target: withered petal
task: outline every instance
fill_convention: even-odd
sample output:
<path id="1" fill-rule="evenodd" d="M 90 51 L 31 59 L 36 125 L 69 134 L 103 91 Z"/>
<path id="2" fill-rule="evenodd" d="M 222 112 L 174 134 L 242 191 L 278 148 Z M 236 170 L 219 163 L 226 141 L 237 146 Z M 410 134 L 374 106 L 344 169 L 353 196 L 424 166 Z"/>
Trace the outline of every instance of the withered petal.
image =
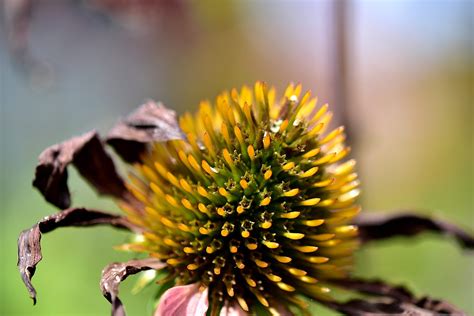
<path id="1" fill-rule="evenodd" d="M 406 288 L 402 286 L 396 286 L 388 284 L 381 280 L 366 280 L 358 278 L 347 278 L 343 279 L 333 280 L 330 282 L 347 290 L 352 290 L 378 298 L 358 299 L 353 299 L 343 303 L 335 302 L 322 302 L 327 306 L 345 314 L 357 316 L 364 315 L 395 314 L 402 314 L 418 316 L 432 316 L 440 314 L 451 315 L 465 315 L 465 313 L 448 302 L 427 297 L 419 299 Z"/>
<path id="2" fill-rule="evenodd" d="M 71 163 L 76 167 L 78 171 L 89 183 L 95 187 L 99 194 L 108 195 L 130 202 L 133 200 L 132 196 L 126 188 L 123 180 L 116 171 L 114 164 L 112 160 L 105 150 L 101 141 L 98 135 L 95 131 L 90 131 L 80 136 L 72 138 L 63 142 L 49 147 L 40 154 L 33 184 L 42 193 L 46 200 L 61 209 L 68 208 L 71 204 L 70 193 L 67 184 L 68 173 L 67 172 L 67 166 Z"/>
<path id="3" fill-rule="evenodd" d="M 101 225 L 109 225 L 117 228 L 131 230 L 129 231 L 140 232 L 139 228 L 132 224 L 124 217 L 100 211 L 83 208 L 71 208 L 46 217 L 29 229 L 22 231 L 18 239 L 18 260 L 17 265 L 19 269 L 21 277 L 28 290 L 30 296 L 33 300 L 34 304 L 36 303 L 36 291 L 31 282 L 36 269 L 36 265 L 42 260 L 41 245 L 41 234 L 50 232 L 60 227 L 66 227 L 70 226 L 81 227 Z"/>
<path id="4" fill-rule="evenodd" d="M 373 300 L 353 299 L 343 303 L 332 302 L 326 305 L 331 308 L 345 315 L 352 316 L 367 316 L 390 315 L 390 314 L 399 315 L 426 316 L 434 316 L 434 314 L 430 312 L 424 312 L 411 304 L 391 299 L 380 300 L 382 299 Z"/>
<path id="5" fill-rule="evenodd" d="M 178 122 L 176 112 L 164 106 L 163 104 L 152 101 L 148 101 L 133 112 L 126 118 L 115 125 L 109 133 L 107 137 L 107 143 L 114 148 L 117 153 L 128 163 L 133 163 L 141 160 L 141 155 L 147 148 L 149 142 L 164 142 L 169 140 L 184 139 L 185 135 L 180 128 Z"/>
<path id="6" fill-rule="evenodd" d="M 409 290 L 402 286 L 394 286 L 387 283 L 379 279 L 372 280 L 368 280 L 357 278 L 345 278 L 343 279 L 337 279 L 330 281 L 333 283 L 343 288 L 351 290 L 355 290 L 362 293 L 379 296 L 384 296 L 397 299 L 399 300 L 412 302 L 414 298 L 413 294 Z"/>
<path id="7" fill-rule="evenodd" d="M 122 263 L 113 263 L 107 266 L 103 269 L 100 284 L 101 290 L 103 294 L 112 305 L 112 316 L 125 316 L 125 311 L 122 303 L 118 296 L 119 288 L 120 283 L 129 276 L 146 270 L 155 269 L 160 269 L 166 266 L 164 262 L 154 258 L 148 258 L 144 259 L 132 260 Z"/>
<path id="8" fill-rule="evenodd" d="M 434 312 L 435 314 L 458 315 L 467 315 L 463 311 L 459 309 L 450 303 L 442 300 L 435 299 L 428 297 L 423 297 L 423 298 L 419 300 L 414 304 L 417 306 L 423 309 L 429 310 Z"/>
<path id="9" fill-rule="evenodd" d="M 427 308 L 412 303 L 389 298 L 380 298 L 376 299 L 353 299 L 343 303 L 332 302 L 325 305 L 344 314 L 350 316 L 369 316 L 392 315 L 428 316 L 446 315 L 459 316 L 463 316 L 467 314 L 455 308 L 449 309 L 447 308 L 440 311 Z"/>
<path id="10" fill-rule="evenodd" d="M 368 213 L 359 215 L 356 219 L 354 223 L 359 227 L 359 237 L 362 242 L 366 242 L 384 239 L 396 236 L 412 236 L 427 231 L 437 232 L 454 238 L 463 248 L 470 249 L 474 249 L 474 236 L 462 229 L 450 223 L 437 219 L 427 217 L 410 213 L 390 214 L 379 214 Z"/>

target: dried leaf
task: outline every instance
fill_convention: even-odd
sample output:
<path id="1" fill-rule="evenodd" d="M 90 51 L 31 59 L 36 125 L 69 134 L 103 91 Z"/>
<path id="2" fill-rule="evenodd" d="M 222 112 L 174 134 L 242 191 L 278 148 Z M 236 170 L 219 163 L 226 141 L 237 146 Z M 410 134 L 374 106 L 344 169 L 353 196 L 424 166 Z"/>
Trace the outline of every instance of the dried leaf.
<path id="1" fill-rule="evenodd" d="M 474 239 L 473 235 L 450 223 L 439 220 L 408 213 L 392 215 L 388 214 L 376 214 L 366 213 L 356 218 L 355 223 L 359 228 L 359 236 L 362 242 L 368 242 L 374 240 L 384 239 L 396 236 L 412 236 L 427 231 L 437 232 L 455 238 L 463 248 L 474 249 Z"/>
<path id="2" fill-rule="evenodd" d="M 141 106 L 124 120 L 117 123 L 109 133 L 107 139 L 107 143 L 112 146 L 115 150 L 126 162 L 133 163 L 141 160 L 141 154 L 147 149 L 147 145 L 152 142 L 164 142 L 169 140 L 184 139 L 184 135 L 179 126 L 176 114 L 173 110 L 166 108 L 163 104 L 150 101 Z"/>
<path id="3" fill-rule="evenodd" d="M 451 304 L 447 302 L 426 297 L 418 300 L 407 288 L 400 286 L 395 286 L 388 284 L 381 280 L 366 280 L 358 278 L 349 278 L 345 279 L 333 280 L 331 282 L 347 290 L 354 290 L 367 295 L 375 296 L 378 298 L 358 299 L 353 299 L 345 303 L 331 302 L 322 302 L 334 309 L 347 315 L 359 316 L 363 315 L 400 314 L 418 316 L 433 316 L 441 313 L 447 315 L 465 315 L 465 313 Z"/>
<path id="4" fill-rule="evenodd" d="M 67 166 L 71 163 L 76 167 L 79 172 L 89 183 L 95 187 L 100 194 L 107 195 L 124 200 L 129 202 L 133 201 L 132 195 L 128 192 L 122 179 L 118 174 L 111 158 L 106 152 L 100 139 L 95 131 L 91 131 L 80 136 L 72 138 L 59 144 L 49 147 L 40 154 L 39 159 L 39 163 L 36 168 L 35 177 L 32 185 L 39 189 L 47 201 L 62 209 L 69 207 L 71 205 L 70 194 L 67 184 L 68 173 L 67 172 Z"/>
<path id="5" fill-rule="evenodd" d="M 18 266 L 22 279 L 28 290 L 30 296 L 36 304 L 36 292 L 31 282 L 36 269 L 36 265 L 42 260 L 41 246 L 40 242 L 42 233 L 47 233 L 61 227 L 80 227 L 102 225 L 109 225 L 117 228 L 126 229 L 133 231 L 140 231 L 137 227 L 132 224 L 124 217 L 96 210 L 92 210 L 83 208 L 71 208 L 46 217 L 31 228 L 23 231 L 18 238 Z"/>
<path id="6" fill-rule="evenodd" d="M 146 259 L 133 260 L 123 263 L 113 263 L 104 268 L 102 272 L 102 277 L 100 282 L 100 286 L 103 294 L 112 305 L 112 316 L 123 316 L 126 314 L 122 303 L 118 296 L 119 288 L 120 283 L 129 276 L 146 270 L 155 269 L 160 269 L 166 266 L 164 262 L 154 258 L 148 258 Z"/>

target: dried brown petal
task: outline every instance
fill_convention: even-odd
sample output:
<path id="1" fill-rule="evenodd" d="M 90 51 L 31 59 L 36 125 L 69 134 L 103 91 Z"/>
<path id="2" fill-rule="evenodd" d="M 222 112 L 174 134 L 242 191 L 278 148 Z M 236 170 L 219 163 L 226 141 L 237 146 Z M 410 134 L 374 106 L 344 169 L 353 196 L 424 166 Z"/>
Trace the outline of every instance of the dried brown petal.
<path id="1" fill-rule="evenodd" d="M 381 280 L 365 280 L 357 278 L 346 278 L 348 279 L 333 280 L 332 283 L 347 290 L 354 290 L 367 295 L 375 296 L 378 298 L 358 299 L 353 299 L 345 303 L 331 302 L 322 302 L 334 309 L 347 315 L 359 316 L 364 315 L 397 314 L 420 316 L 433 316 L 441 313 L 447 315 L 465 315 L 465 313 L 451 304 L 447 302 L 426 297 L 418 300 L 407 288 L 400 286 L 395 286 L 388 284 Z"/>
<path id="2" fill-rule="evenodd" d="M 131 260 L 124 263 L 113 263 L 104 268 L 102 272 L 102 277 L 100 282 L 100 286 L 103 294 L 112 304 L 112 316 L 125 316 L 125 311 L 122 303 L 118 296 L 119 288 L 120 283 L 129 276 L 146 270 L 163 268 L 166 265 L 161 261 L 154 258 L 146 258 L 148 259 Z"/>
<path id="3" fill-rule="evenodd" d="M 457 240 L 463 248 L 470 249 L 474 249 L 474 239 L 473 235 L 450 223 L 435 219 L 409 213 L 394 214 L 376 214 L 366 213 L 356 218 L 355 223 L 359 228 L 359 236 L 362 242 L 368 242 L 374 240 L 384 239 L 396 236 L 411 236 L 416 235 L 422 232 L 429 231 L 436 232 L 450 236 Z"/>
<path id="4" fill-rule="evenodd" d="M 346 278 L 344 279 L 333 280 L 333 283 L 346 289 L 355 290 L 362 293 L 373 295 L 381 296 L 385 296 L 405 301 L 410 301 L 410 302 L 414 300 L 413 294 L 407 289 L 402 286 L 396 286 L 390 285 L 381 280 L 367 280 L 356 278 Z"/>
<path id="5" fill-rule="evenodd" d="M 107 195 L 132 202 L 132 195 L 128 192 L 122 179 L 118 174 L 111 158 L 106 152 L 100 139 L 95 131 L 91 131 L 80 136 L 72 138 L 59 144 L 49 147 L 40 154 L 39 159 L 39 163 L 36 168 L 35 177 L 32 185 L 39 189 L 47 201 L 62 209 L 69 207 L 71 205 L 70 194 L 67 184 L 67 167 L 71 162 L 86 180 L 95 187 L 100 194 Z"/>
<path id="6" fill-rule="evenodd" d="M 132 224 L 124 217 L 96 210 L 92 210 L 83 208 L 71 208 L 46 217 L 31 228 L 23 231 L 18 238 L 18 266 L 22 279 L 28 290 L 30 296 L 36 304 L 36 292 L 31 282 L 36 269 L 36 265 L 42 260 L 41 246 L 40 242 L 42 233 L 47 233 L 61 227 L 67 227 L 69 226 L 80 227 L 102 225 L 109 225 L 114 227 L 139 232 L 138 228 Z"/>
<path id="7" fill-rule="evenodd" d="M 394 314 L 394 315 L 427 316 L 436 316 L 432 312 L 423 310 L 411 304 L 390 299 L 365 300 L 361 299 L 354 299 L 344 303 L 332 303 L 328 306 L 348 316 L 374 316 Z"/>
<path id="8" fill-rule="evenodd" d="M 420 307 L 420 308 L 432 311 L 436 314 L 455 315 L 465 315 L 467 314 L 457 308 L 453 305 L 445 301 L 434 299 L 427 297 L 425 297 L 416 302 L 416 306 Z"/>
<path id="9" fill-rule="evenodd" d="M 396 315 L 419 316 L 432 316 L 445 315 L 462 316 L 467 314 L 455 308 L 449 309 L 443 309 L 440 311 L 428 308 L 411 303 L 388 298 L 379 299 L 370 299 L 366 300 L 360 299 L 354 299 L 344 303 L 334 303 L 334 302 L 326 304 L 329 307 L 349 316 L 377 316 L 390 314 Z"/>
<path id="10" fill-rule="evenodd" d="M 162 104 L 149 101 L 130 114 L 127 118 L 117 123 L 108 134 L 107 143 L 112 146 L 115 150 L 126 162 L 133 163 L 141 160 L 141 154 L 147 149 L 147 145 L 151 142 L 161 142 L 178 139 L 185 139 L 184 135 L 179 126 L 175 111 L 167 108 Z"/>

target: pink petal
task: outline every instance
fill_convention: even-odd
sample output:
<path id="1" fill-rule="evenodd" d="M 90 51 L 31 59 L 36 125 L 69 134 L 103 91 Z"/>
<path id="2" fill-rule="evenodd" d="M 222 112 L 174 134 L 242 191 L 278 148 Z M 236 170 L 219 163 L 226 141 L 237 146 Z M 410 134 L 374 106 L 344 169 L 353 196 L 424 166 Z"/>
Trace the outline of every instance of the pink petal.
<path id="1" fill-rule="evenodd" d="M 191 316 L 205 316 L 209 306 L 208 299 L 208 289 L 201 290 L 199 285 L 197 283 L 193 284 L 181 286 L 176 286 L 171 288 L 164 293 L 161 298 L 154 316 L 172 316 L 176 315 Z"/>
<path id="2" fill-rule="evenodd" d="M 226 304 L 221 310 L 219 316 L 245 316 L 250 315 L 242 309 L 238 304 L 231 304 L 233 305 Z M 277 303 L 272 306 L 270 310 L 272 315 L 279 316 L 293 316 L 295 315 L 284 306 L 284 305 Z"/>
<path id="3" fill-rule="evenodd" d="M 245 316 L 249 315 L 237 304 L 233 304 L 233 305 L 226 304 L 221 310 L 219 316 Z"/>
<path id="4" fill-rule="evenodd" d="M 294 316 L 294 315 L 287 307 L 282 304 L 278 303 L 274 304 L 273 304 L 271 308 L 271 314 L 277 316 Z"/>

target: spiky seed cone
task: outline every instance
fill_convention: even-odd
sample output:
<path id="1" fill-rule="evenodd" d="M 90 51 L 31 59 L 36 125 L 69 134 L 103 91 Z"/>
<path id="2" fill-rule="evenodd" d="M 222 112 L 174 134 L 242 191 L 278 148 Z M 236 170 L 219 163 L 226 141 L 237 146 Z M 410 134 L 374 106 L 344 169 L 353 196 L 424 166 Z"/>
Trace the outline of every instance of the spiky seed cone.
<path id="1" fill-rule="evenodd" d="M 325 105 L 318 108 L 309 91 L 300 98 L 301 86 L 289 85 L 281 101 L 275 101 L 275 89 L 268 90 L 264 83 L 256 82 L 254 91 L 244 86 L 239 94 L 235 89 L 218 96 L 215 105 L 202 101 L 197 115 L 186 114 L 180 121 L 180 126 L 187 135 L 187 140 L 157 144 L 144 158 L 144 163 L 136 167 L 138 173 L 131 177 L 131 187 L 136 197 L 146 205 L 146 213 L 138 217 L 134 211 L 128 216 L 137 224 L 146 227 L 145 242 L 131 246 L 136 250 L 145 251 L 167 262 L 169 274 L 181 284 L 199 283 L 209 288 L 209 297 L 213 308 L 219 308 L 225 302 L 236 302 L 246 311 L 259 304 L 271 310 L 276 301 L 301 306 L 305 305 L 295 295 L 299 294 L 326 300 L 329 289 L 324 286 L 325 280 L 344 276 L 350 268 L 356 241 L 357 228 L 347 224 L 360 210 L 354 202 L 359 193 L 357 176 L 354 172 L 354 160 L 338 163 L 350 151 L 344 144 L 343 127 L 325 133 L 332 116 Z"/>

